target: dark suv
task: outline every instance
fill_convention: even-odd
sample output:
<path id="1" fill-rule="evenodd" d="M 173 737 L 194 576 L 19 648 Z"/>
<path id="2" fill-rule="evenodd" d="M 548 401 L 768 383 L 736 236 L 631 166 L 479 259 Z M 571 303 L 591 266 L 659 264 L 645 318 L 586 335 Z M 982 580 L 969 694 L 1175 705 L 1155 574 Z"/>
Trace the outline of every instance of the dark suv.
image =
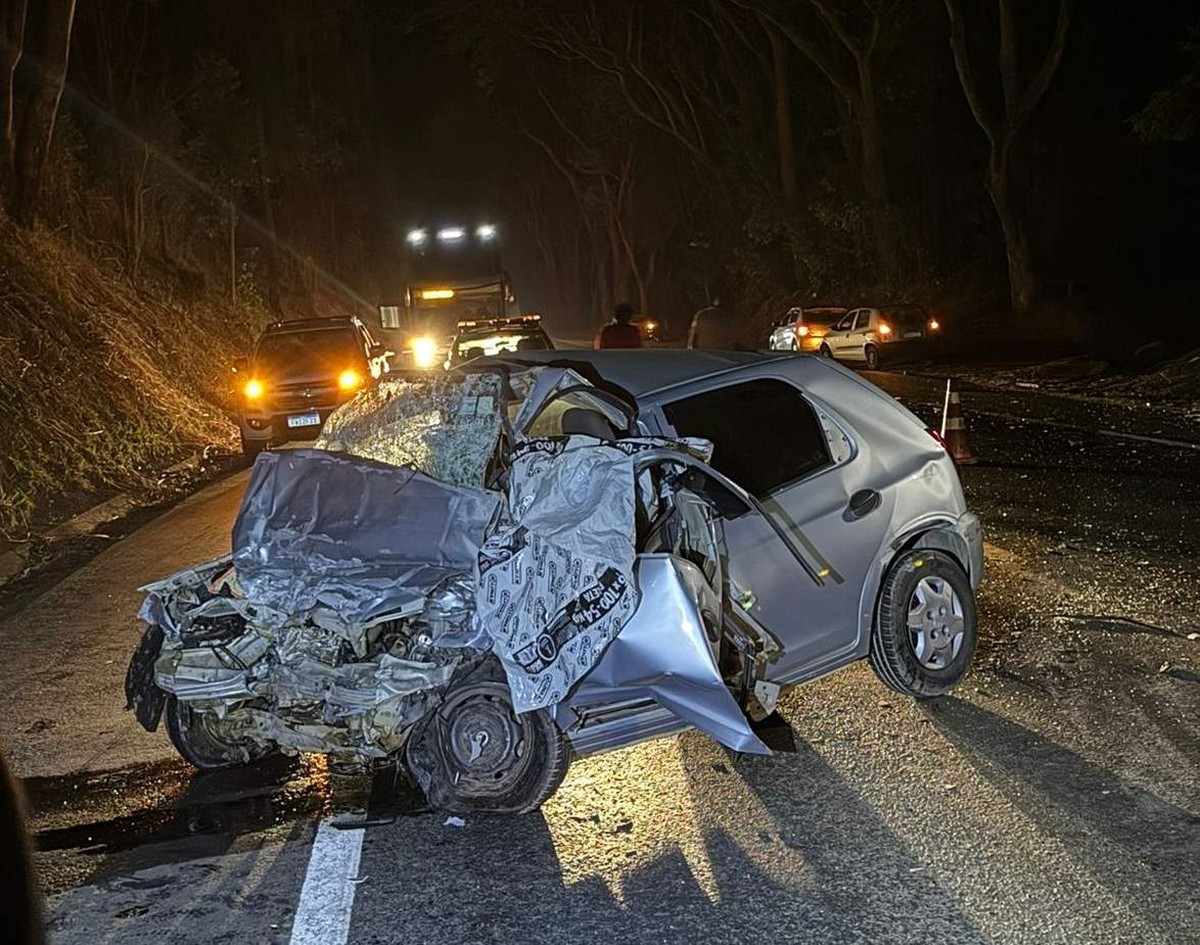
<path id="1" fill-rule="evenodd" d="M 238 359 L 232 370 L 241 379 L 239 421 L 243 453 L 251 458 L 266 447 L 290 440 L 316 438 L 329 414 L 364 386 L 389 370 L 388 358 L 394 353 L 375 341 L 363 323 L 353 316 L 277 322 L 268 326 L 258 340 L 252 359 Z"/>

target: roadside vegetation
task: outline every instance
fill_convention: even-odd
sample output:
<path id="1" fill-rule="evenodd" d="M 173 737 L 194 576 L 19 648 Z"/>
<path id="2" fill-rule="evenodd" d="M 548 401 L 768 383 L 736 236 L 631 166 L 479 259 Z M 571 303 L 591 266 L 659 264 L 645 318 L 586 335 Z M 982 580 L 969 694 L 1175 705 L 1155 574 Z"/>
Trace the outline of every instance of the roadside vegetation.
<path id="1" fill-rule="evenodd" d="M 348 108 L 357 89 L 335 79 L 340 63 L 356 64 L 342 47 L 355 41 L 330 19 L 293 21 L 280 7 L 255 16 L 231 8 L 183 10 L 132 0 L 12 0 L 0 18 L 0 487 L 0 539 L 22 541 L 48 521 L 88 501 L 82 494 L 155 482 L 163 468 L 203 446 L 234 446 L 229 360 L 246 352 L 256 332 L 270 319 L 374 310 L 346 284 L 362 284 L 367 255 L 361 236 L 369 192 L 352 188 L 362 138 L 328 116 L 326 93 Z M 306 50 L 321 45 L 320 83 L 280 80 L 317 61 L 304 52 L 280 62 L 281 48 Z"/>
<path id="2" fill-rule="evenodd" d="M 85 253 L 44 229 L 28 232 L 0 219 L 0 429 L 0 529 L 9 539 L 23 539 L 48 503 L 77 491 L 142 484 L 187 452 L 211 444 L 232 447 L 237 437 L 227 412 L 228 360 L 243 352 L 255 328 L 267 318 L 264 310 L 254 306 L 231 307 L 208 299 L 185 298 L 169 285 L 148 282 L 138 289 L 108 273 Z"/>

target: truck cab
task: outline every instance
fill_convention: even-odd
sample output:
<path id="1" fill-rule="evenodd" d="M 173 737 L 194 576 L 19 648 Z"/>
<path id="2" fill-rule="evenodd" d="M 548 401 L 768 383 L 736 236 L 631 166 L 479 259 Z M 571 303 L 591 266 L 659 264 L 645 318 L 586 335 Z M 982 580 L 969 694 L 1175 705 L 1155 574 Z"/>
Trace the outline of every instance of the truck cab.
<path id="1" fill-rule="evenodd" d="M 506 318 L 516 307 L 510 278 L 502 267 L 497 240 L 497 228 L 491 224 L 482 224 L 472 229 L 456 225 L 434 229 L 419 228 L 409 231 L 403 265 L 403 282 L 399 304 L 380 306 L 382 328 L 402 332 L 400 366 L 425 370 L 442 367 L 460 322 Z"/>

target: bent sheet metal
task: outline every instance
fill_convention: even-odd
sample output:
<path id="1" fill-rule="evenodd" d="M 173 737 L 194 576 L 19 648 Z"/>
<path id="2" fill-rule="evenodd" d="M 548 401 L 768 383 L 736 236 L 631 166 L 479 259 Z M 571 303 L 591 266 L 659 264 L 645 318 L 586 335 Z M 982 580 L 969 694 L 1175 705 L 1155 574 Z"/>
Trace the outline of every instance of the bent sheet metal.
<path id="1" fill-rule="evenodd" d="M 599 694 L 640 693 L 737 751 L 765 751 L 720 677 L 698 608 L 705 590 L 683 563 L 657 554 L 639 563 L 635 545 L 639 492 L 633 457 L 650 448 L 707 453 L 709 443 L 635 439 L 604 441 L 584 436 L 517 439 L 506 459 L 506 495 L 478 487 L 504 421 L 500 380 L 479 374 L 457 384 L 414 384 L 392 392 L 379 410 L 379 423 L 392 430 L 425 416 L 399 447 L 405 461 L 440 471 L 452 482 L 391 462 L 321 449 L 264 453 L 254 468 L 233 532 L 232 558 L 199 566 L 149 586 L 142 617 L 163 631 L 162 649 L 152 666 L 155 686 L 227 726 L 227 735 L 286 748 L 377 758 L 399 751 L 413 725 L 435 708 L 460 663 L 478 661 L 489 649 L 503 664 L 516 712 L 583 706 Z M 500 379 L 527 394 L 517 419 L 558 390 L 587 383 L 570 371 Z M 356 451 L 399 457 L 361 412 L 330 426 L 329 442 L 355 439 Z"/>

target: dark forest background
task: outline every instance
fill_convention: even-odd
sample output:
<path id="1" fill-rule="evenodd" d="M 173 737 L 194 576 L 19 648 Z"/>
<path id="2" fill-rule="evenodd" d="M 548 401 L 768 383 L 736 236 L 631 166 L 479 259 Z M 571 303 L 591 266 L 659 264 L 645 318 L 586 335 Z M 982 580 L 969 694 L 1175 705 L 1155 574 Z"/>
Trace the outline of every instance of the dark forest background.
<path id="1" fill-rule="evenodd" d="M 1194 336 L 1200 250 L 1199 35 L 1187 4 L 974 0 L 466 0 L 427 4 L 360 0 L 29 0 L 6 0 L 4 16 L 4 183 L 9 213 L 24 225 L 54 228 L 133 285 L 152 283 L 298 315 L 338 308 L 370 312 L 396 295 L 404 234 L 411 226 L 452 218 L 498 221 L 521 302 L 568 327 L 594 326 L 619 299 L 679 322 L 716 296 L 748 320 L 762 320 L 794 300 L 918 299 L 963 326 L 1013 326 L 1030 338 L 1130 345 L 1129 332 L 1162 337 Z"/>

